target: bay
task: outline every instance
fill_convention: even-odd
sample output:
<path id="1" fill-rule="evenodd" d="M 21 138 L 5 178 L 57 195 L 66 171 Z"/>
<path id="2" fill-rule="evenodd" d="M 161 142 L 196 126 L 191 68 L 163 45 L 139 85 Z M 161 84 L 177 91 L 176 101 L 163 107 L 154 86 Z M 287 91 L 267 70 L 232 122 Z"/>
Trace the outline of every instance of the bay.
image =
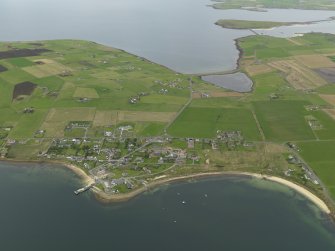
<path id="1" fill-rule="evenodd" d="M 260 251 L 264 250 L 299 250 L 312 251 L 316 250 L 329 251 L 335 248 L 335 229 L 329 218 L 302 196 L 287 188 L 270 182 L 235 176 L 227 176 L 203 179 L 193 182 L 183 182 L 166 185 L 124 203 L 104 204 L 97 202 L 90 192 L 75 197 L 73 190 L 79 187 L 81 182 L 71 171 L 54 164 L 36 164 L 0 162 L 0 169 L 0 246 L 1 250 L 19 251 L 48 250 L 133 250 L 250 250 Z"/>

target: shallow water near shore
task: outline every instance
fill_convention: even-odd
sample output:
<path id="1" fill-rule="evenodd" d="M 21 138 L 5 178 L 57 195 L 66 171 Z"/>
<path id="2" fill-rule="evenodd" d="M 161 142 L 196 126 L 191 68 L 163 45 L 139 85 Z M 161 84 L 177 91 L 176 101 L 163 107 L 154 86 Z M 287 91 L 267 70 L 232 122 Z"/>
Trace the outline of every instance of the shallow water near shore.
<path id="1" fill-rule="evenodd" d="M 274 251 L 278 250 L 316 250 L 329 251 L 335 249 L 335 229 L 329 218 L 303 197 L 287 188 L 271 182 L 236 176 L 229 176 L 201 179 L 194 182 L 181 182 L 165 185 L 150 192 L 139 196 L 127 202 L 106 205 L 96 201 L 89 192 L 76 197 L 72 191 L 80 186 L 82 182 L 70 171 L 55 164 L 33 164 L 0 162 L 0 196 L 1 200 L 0 215 L 0 245 L 2 250 L 84 250 L 106 249 L 135 250 L 172 250 L 270 250 Z"/>

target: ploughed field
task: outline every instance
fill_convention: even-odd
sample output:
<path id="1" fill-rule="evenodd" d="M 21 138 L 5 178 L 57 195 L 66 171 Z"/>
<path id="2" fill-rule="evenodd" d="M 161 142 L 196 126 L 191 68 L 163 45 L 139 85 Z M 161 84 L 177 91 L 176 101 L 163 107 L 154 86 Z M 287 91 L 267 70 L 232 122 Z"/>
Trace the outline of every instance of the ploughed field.
<path id="1" fill-rule="evenodd" d="M 289 39 L 263 36 L 253 36 L 239 39 L 238 43 L 244 54 L 240 61 L 241 71 L 247 74 L 254 84 L 251 93 L 238 93 L 204 82 L 200 77 L 180 74 L 136 56 L 120 50 L 85 41 L 63 40 L 32 43 L 0 43 L 0 154 L 4 157 L 16 159 L 54 159 L 72 163 L 79 166 L 87 173 L 98 177 L 97 186 L 108 193 L 126 193 L 131 189 L 144 186 L 148 182 L 187 174 L 220 171 L 247 171 L 279 176 L 304 185 L 322 197 L 322 188 L 302 167 L 303 159 L 309 164 L 335 197 L 333 176 L 335 172 L 335 155 L 328 154 L 325 161 L 319 151 L 335 141 L 335 86 L 332 76 L 335 66 L 335 36 L 322 34 L 309 34 Z"/>

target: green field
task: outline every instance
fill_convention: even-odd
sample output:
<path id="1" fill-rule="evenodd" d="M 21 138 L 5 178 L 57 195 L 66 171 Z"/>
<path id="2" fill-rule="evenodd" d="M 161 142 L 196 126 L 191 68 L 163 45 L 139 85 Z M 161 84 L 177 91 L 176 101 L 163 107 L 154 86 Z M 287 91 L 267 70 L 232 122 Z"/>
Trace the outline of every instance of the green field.
<path id="1" fill-rule="evenodd" d="M 240 130 L 247 140 L 260 140 L 260 135 L 257 126 L 252 114 L 250 110 L 244 109 L 214 108 L 198 107 L 190 107 L 185 110 L 177 119 L 168 130 L 168 133 L 173 136 L 180 137 L 212 138 L 216 136 L 216 131 L 219 130 L 229 131 Z"/>
<path id="2" fill-rule="evenodd" d="M 320 54 L 320 52 L 328 53 L 326 52 L 335 52 L 334 45 L 334 36 L 329 34 L 316 34 L 310 33 L 305 35 L 302 37 L 295 37 L 292 39 L 296 42 L 294 43 L 286 39 L 274 37 L 266 36 L 252 36 L 244 38 L 239 39 L 239 45 L 243 50 L 245 56 L 256 56 L 259 60 L 280 59 L 291 56 L 309 54 Z"/>
<path id="3" fill-rule="evenodd" d="M 300 146 L 301 151 L 300 153 L 302 156 L 313 169 L 315 172 L 325 184 L 332 196 L 335 200 L 335 153 L 335 141 L 316 141 L 314 142 L 304 142 L 298 143 L 299 148 Z"/>
<path id="4" fill-rule="evenodd" d="M 304 117 L 307 114 L 304 107 L 308 103 L 301 101 L 259 101 L 254 103 L 255 111 L 265 135 L 266 139 L 276 141 L 303 140 L 312 139 L 316 139 L 312 131 L 308 125 Z"/>
<path id="5" fill-rule="evenodd" d="M 266 29 L 281 26 L 292 25 L 297 23 L 284 22 L 280 22 L 262 21 L 256 21 L 244 20 L 224 19 L 220 19 L 222 20 L 218 20 L 215 24 L 220 26 L 224 28 L 233 29 Z"/>

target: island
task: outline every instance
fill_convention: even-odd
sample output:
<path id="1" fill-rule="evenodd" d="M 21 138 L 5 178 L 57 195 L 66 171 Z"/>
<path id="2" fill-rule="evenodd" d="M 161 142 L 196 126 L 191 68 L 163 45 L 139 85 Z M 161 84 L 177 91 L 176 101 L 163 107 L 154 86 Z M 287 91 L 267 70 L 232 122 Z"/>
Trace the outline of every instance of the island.
<path id="1" fill-rule="evenodd" d="M 299 9 L 320 10 L 335 10 L 335 2 L 332 0 L 303 0 L 305 1 L 295 0 L 278 1 L 268 0 L 257 0 L 253 1 L 247 0 L 214 0 L 215 4 L 211 5 L 217 9 L 244 9 L 252 11 L 266 11 L 265 8 L 269 8 L 292 9 Z"/>
<path id="2" fill-rule="evenodd" d="M 76 194 L 90 190 L 102 201 L 122 201 L 163 183 L 204 176 L 230 174 L 246 175 L 282 183 L 304 194 L 329 214 L 334 212 L 335 185 L 334 181 L 335 149 L 335 35 L 314 33 L 292 38 L 278 38 L 256 35 L 236 40 L 240 52 L 239 71 L 247 75 L 253 82 L 252 91 L 243 93 L 231 91 L 203 81 L 200 76 L 181 74 L 124 51 L 88 41 L 66 40 L 0 43 L 0 155 L 3 160 L 53 162 L 62 163 L 82 177 L 85 184 L 76 190 Z"/>
<path id="3" fill-rule="evenodd" d="M 304 23 L 294 22 L 282 22 L 262 21 L 240 20 L 224 19 L 219 19 L 215 24 L 228 29 L 267 29 L 282 26 L 287 26 L 297 24 L 302 24 Z"/>

